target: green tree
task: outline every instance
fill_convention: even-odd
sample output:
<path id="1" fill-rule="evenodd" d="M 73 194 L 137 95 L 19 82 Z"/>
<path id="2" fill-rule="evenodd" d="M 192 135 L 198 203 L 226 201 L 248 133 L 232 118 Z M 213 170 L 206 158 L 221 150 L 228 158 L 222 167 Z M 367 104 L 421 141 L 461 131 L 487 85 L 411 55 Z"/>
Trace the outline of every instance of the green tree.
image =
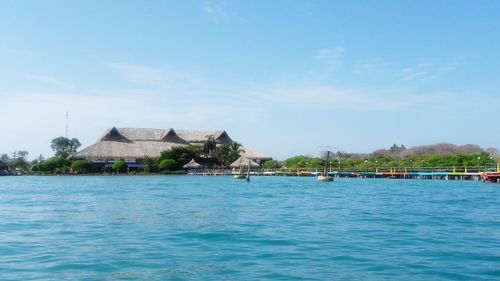
<path id="1" fill-rule="evenodd" d="M 40 163 L 32 168 L 34 171 L 39 171 L 51 173 L 55 173 L 62 172 L 67 170 L 71 164 L 71 161 L 63 157 L 56 156 L 48 159 Z"/>
<path id="2" fill-rule="evenodd" d="M 81 144 L 78 139 L 74 138 L 70 139 L 65 137 L 60 137 L 53 139 L 51 142 L 51 147 L 54 151 L 55 152 L 55 156 L 66 157 L 67 157 L 71 154 L 76 153 L 77 149 L 81 146 Z"/>
<path id="3" fill-rule="evenodd" d="M 179 163 L 173 159 L 163 159 L 159 164 L 159 168 L 163 171 L 174 171 L 179 169 Z"/>
<path id="4" fill-rule="evenodd" d="M 112 164 L 112 168 L 115 172 L 119 173 L 122 172 L 122 173 L 126 171 L 127 167 L 127 165 L 124 161 L 120 160 L 121 161 L 117 161 Z"/>
<path id="5" fill-rule="evenodd" d="M 236 142 L 232 142 L 232 143 L 227 144 L 222 144 L 217 147 L 216 154 L 217 161 L 222 165 L 226 167 L 228 166 L 239 158 L 241 153 L 245 151 L 241 148 L 242 145 Z"/>
<path id="6" fill-rule="evenodd" d="M 79 173 L 86 173 L 90 170 L 91 166 L 91 164 L 89 161 L 85 160 L 76 160 L 72 163 L 71 167 L 73 170 Z"/>
<path id="7" fill-rule="evenodd" d="M 296 156 L 289 158 L 284 161 L 284 165 L 288 168 L 304 168 L 317 169 L 324 168 L 324 166 L 325 160 L 320 158 L 310 157 L 300 155 L 302 156 Z"/>
<path id="8" fill-rule="evenodd" d="M 156 159 L 154 158 L 145 157 L 143 161 L 142 161 L 144 168 L 144 172 L 147 173 L 153 173 L 158 172 L 158 165 Z"/>
<path id="9" fill-rule="evenodd" d="M 242 144 L 241 144 L 237 142 L 232 142 L 230 145 L 232 152 L 233 152 L 239 155 L 240 153 L 244 153 L 246 151 L 242 148 Z"/>
<path id="10" fill-rule="evenodd" d="M 269 160 L 263 163 L 263 168 L 266 169 L 274 169 L 281 168 L 282 164 L 279 161 L 275 160 Z"/>
<path id="11" fill-rule="evenodd" d="M 16 151 L 12 153 L 12 157 L 10 159 L 10 166 L 16 169 L 25 171 L 29 170 L 29 166 L 30 166 L 27 160 L 27 156 L 29 155 L 28 151 Z"/>
<path id="12" fill-rule="evenodd" d="M 0 156 L 0 160 L 6 162 L 10 161 L 10 158 L 8 154 L 3 154 Z"/>
<path id="13" fill-rule="evenodd" d="M 158 165 L 160 164 L 162 160 L 168 159 L 172 159 L 176 162 L 176 166 L 168 170 L 181 170 L 183 165 L 187 163 L 192 159 L 198 159 L 200 155 L 200 150 L 199 146 L 195 146 L 191 145 L 192 146 L 179 146 L 173 147 L 168 150 L 162 151 L 157 161 Z"/>
<path id="14" fill-rule="evenodd" d="M 208 139 L 204 142 L 202 146 L 202 150 L 205 156 L 212 157 L 213 157 L 214 154 L 217 148 L 216 140 L 215 139 L 213 135 L 210 135 L 206 138 Z"/>

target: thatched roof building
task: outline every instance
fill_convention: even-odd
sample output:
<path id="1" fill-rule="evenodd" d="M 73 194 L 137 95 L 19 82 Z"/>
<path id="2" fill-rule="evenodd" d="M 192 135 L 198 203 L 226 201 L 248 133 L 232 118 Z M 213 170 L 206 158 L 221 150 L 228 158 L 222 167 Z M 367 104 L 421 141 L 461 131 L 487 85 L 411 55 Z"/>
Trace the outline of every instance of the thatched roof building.
<path id="1" fill-rule="evenodd" d="M 263 162 L 268 160 L 272 160 L 272 156 L 271 158 L 270 156 L 254 150 L 252 150 L 246 147 L 243 147 L 242 150 L 241 154 L 240 152 L 241 157 L 252 159 L 259 162 Z"/>
<path id="2" fill-rule="evenodd" d="M 260 167 L 260 165 L 252 160 L 248 158 L 242 157 L 240 157 L 229 166 L 232 168 L 247 167 L 250 165 L 251 169 L 253 167 Z"/>
<path id="3" fill-rule="evenodd" d="M 193 159 L 191 161 L 183 166 L 184 169 L 199 169 L 203 167 L 202 165 L 198 163 Z"/>
<path id="4" fill-rule="evenodd" d="M 142 159 L 158 157 L 162 152 L 176 146 L 200 145 L 206 141 L 209 136 L 213 136 L 217 144 L 230 143 L 234 142 L 224 130 L 214 131 L 195 131 L 167 129 L 123 128 L 118 128 L 114 127 L 105 131 L 95 144 L 89 146 L 71 156 L 72 159 L 85 159 L 94 162 L 111 162 L 119 160 L 124 160 L 132 163 Z M 266 155 L 245 148 L 245 153 L 250 155 L 247 157 L 258 160 L 272 159 Z"/>

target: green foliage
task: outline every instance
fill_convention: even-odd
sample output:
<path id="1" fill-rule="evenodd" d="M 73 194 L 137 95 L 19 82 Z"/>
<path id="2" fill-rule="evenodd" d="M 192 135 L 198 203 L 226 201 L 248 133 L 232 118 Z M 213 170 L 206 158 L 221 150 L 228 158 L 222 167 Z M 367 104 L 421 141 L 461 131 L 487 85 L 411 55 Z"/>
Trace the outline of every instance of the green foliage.
<path id="1" fill-rule="evenodd" d="M 179 164 L 176 160 L 172 159 L 162 159 L 159 164 L 159 168 L 163 171 L 170 171 L 179 170 Z"/>
<path id="2" fill-rule="evenodd" d="M 208 136 L 206 141 L 203 143 L 202 147 L 202 151 L 206 157 L 213 157 L 217 148 L 216 140 L 215 139 L 213 135 L 209 135 L 211 136 Z"/>
<path id="3" fill-rule="evenodd" d="M 302 156 L 295 156 L 285 160 L 284 165 L 288 168 L 294 169 L 297 168 L 304 168 L 315 169 L 324 168 L 325 162 L 325 160 L 320 158 L 304 156 L 300 155 Z"/>
<path id="4" fill-rule="evenodd" d="M 381 156 L 376 154 L 366 155 L 362 158 L 356 158 L 355 155 L 343 154 L 344 158 L 339 158 L 331 160 L 332 168 L 339 168 L 339 162 L 341 169 L 352 169 L 361 170 L 368 169 L 372 170 L 376 168 L 411 168 L 414 170 L 422 169 L 422 167 L 428 168 L 451 167 L 462 167 L 466 166 L 471 167 L 491 165 L 495 165 L 496 161 L 488 152 L 483 151 L 478 153 L 442 155 L 434 152 L 425 154 L 400 156 L 400 155 L 390 153 L 390 154 Z M 284 165 L 288 168 L 294 169 L 299 168 L 307 168 L 312 169 L 320 167 L 324 167 L 324 161 L 318 158 L 303 156 L 294 156 L 284 161 Z M 264 166 L 269 165 L 265 163 Z"/>
<path id="5" fill-rule="evenodd" d="M 112 166 L 113 171 L 118 172 L 116 173 L 125 172 L 127 168 L 127 164 L 123 161 L 121 160 L 113 163 Z"/>
<path id="6" fill-rule="evenodd" d="M 27 157 L 29 153 L 26 151 L 17 151 L 13 152 L 11 157 L 10 157 L 6 154 L 2 155 L 2 160 L 8 162 L 11 167 L 15 169 L 24 171 L 28 171 L 30 167 L 30 163 L 28 162 Z"/>
<path id="7" fill-rule="evenodd" d="M 91 167 L 91 163 L 89 161 L 83 160 L 76 160 L 71 164 L 71 168 L 76 172 L 81 173 L 87 173 L 90 169 Z"/>
<path id="8" fill-rule="evenodd" d="M 71 161 L 63 157 L 56 156 L 48 159 L 42 162 L 33 167 L 33 170 L 38 171 L 40 171 L 48 173 L 63 173 L 68 170 L 71 164 Z"/>
<path id="9" fill-rule="evenodd" d="M 263 168 L 266 169 L 274 169 L 281 168 L 282 164 L 279 161 L 275 160 L 269 160 L 263 163 Z"/>
<path id="10" fill-rule="evenodd" d="M 156 159 L 147 157 L 142 161 L 142 163 L 144 166 L 144 172 L 147 173 L 155 173 L 159 171 L 158 163 L 157 163 Z"/>
<path id="11" fill-rule="evenodd" d="M 171 149 L 161 152 L 160 156 L 157 160 L 157 163 L 160 170 L 167 170 L 171 171 L 176 170 L 181 170 L 183 165 L 187 164 L 191 159 L 198 159 L 200 155 L 200 147 L 192 145 L 190 146 L 182 146 L 172 147 Z M 174 161 L 165 162 L 163 168 L 161 164 L 165 160 L 172 160 Z M 169 163 L 168 165 L 165 163 Z"/>
<path id="12" fill-rule="evenodd" d="M 53 139 L 51 142 L 51 147 L 54 151 L 56 156 L 64 157 L 68 157 L 71 153 L 76 153 L 77 150 L 81 145 L 78 139 L 74 138 L 70 139 L 65 137 L 60 137 Z"/>
<path id="13" fill-rule="evenodd" d="M 234 142 L 233 143 L 227 144 L 221 144 L 218 148 L 217 146 L 216 157 L 218 162 L 223 166 L 227 167 L 229 166 L 240 157 L 240 152 L 242 152 L 241 148 L 241 144 Z"/>

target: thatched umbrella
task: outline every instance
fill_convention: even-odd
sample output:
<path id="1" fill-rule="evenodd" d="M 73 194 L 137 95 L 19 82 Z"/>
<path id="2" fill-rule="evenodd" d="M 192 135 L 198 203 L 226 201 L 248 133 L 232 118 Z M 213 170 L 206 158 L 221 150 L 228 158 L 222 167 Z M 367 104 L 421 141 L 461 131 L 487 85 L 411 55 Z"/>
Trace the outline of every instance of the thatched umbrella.
<path id="1" fill-rule="evenodd" d="M 198 163 L 193 159 L 191 161 L 183 166 L 184 169 L 196 169 L 203 168 L 201 167 L 203 166 Z"/>
<path id="2" fill-rule="evenodd" d="M 260 165 L 248 158 L 240 157 L 230 165 L 231 168 L 248 167 L 250 164 L 250 167 L 260 167 Z"/>

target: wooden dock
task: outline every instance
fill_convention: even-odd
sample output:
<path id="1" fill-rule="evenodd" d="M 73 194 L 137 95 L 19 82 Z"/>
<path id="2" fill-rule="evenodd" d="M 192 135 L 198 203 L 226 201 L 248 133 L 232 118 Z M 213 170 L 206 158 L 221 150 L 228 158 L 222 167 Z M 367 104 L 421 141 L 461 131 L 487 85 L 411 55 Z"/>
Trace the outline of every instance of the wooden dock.
<path id="1" fill-rule="evenodd" d="M 328 171 L 328 175 L 339 178 L 377 178 L 400 179 L 421 179 L 444 180 L 468 180 L 494 182 L 500 182 L 500 164 L 495 166 L 485 167 L 422 167 L 418 170 L 406 167 L 402 168 L 380 168 L 360 170 L 352 169 L 345 169 L 339 170 L 332 169 Z M 299 177 L 316 177 L 321 171 L 317 169 L 252 169 L 250 173 L 253 176 L 276 176 Z M 193 170 L 189 171 L 189 175 L 202 176 L 234 176 L 238 171 L 221 169 L 213 170 Z"/>

